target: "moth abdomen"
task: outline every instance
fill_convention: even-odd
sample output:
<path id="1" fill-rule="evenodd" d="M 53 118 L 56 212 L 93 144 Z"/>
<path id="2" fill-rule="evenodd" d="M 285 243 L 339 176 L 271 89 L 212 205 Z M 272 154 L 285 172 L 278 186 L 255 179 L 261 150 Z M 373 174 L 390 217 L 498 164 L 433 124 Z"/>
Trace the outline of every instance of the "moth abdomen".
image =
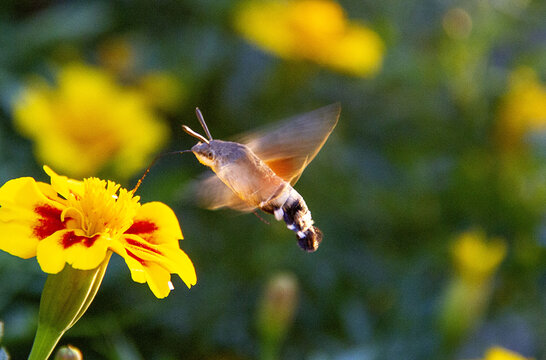
<path id="1" fill-rule="evenodd" d="M 290 187 L 284 189 L 287 191 L 263 205 L 261 209 L 274 215 L 277 220 L 284 220 L 288 229 L 294 231 L 297 236 L 299 246 L 304 250 L 308 252 L 313 252 L 317 250 L 319 245 L 322 240 L 322 234 L 320 230 L 313 226 L 313 221 L 309 210 L 302 196 L 297 191 Z M 283 198 L 285 202 L 281 203 Z"/>

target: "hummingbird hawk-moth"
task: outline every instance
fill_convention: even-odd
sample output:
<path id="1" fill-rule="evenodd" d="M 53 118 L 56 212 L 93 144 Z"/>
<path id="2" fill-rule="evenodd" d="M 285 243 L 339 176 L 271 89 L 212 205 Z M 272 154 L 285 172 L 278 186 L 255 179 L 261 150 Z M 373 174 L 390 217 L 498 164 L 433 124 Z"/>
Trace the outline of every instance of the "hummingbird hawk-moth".
<path id="1" fill-rule="evenodd" d="M 313 159 L 324 144 L 337 123 L 341 108 L 339 102 L 331 105 L 294 117 L 265 129 L 243 136 L 240 142 L 223 141 L 213 139 L 199 109 L 195 111 L 205 133 L 206 138 L 183 124 L 184 131 L 200 140 L 191 150 L 200 163 L 210 168 L 215 173 L 202 180 L 197 188 L 198 196 L 206 207 L 212 209 L 227 207 L 242 211 L 251 211 L 257 208 L 274 215 L 277 220 L 284 220 L 288 229 L 296 233 L 299 246 L 305 251 L 314 252 L 318 247 L 322 239 L 322 232 L 313 225 L 311 214 L 303 198 L 293 187 L 305 168 Z"/>

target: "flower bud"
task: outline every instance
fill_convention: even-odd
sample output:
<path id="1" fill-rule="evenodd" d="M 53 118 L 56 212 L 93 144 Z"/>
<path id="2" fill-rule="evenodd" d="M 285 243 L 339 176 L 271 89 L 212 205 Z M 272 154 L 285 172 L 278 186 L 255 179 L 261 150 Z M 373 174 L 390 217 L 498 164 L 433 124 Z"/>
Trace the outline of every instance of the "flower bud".
<path id="1" fill-rule="evenodd" d="M 83 358 L 82 354 L 79 349 L 71 345 L 67 345 L 60 348 L 56 354 L 54 360 L 82 360 Z"/>
<path id="2" fill-rule="evenodd" d="M 257 325 L 262 347 L 262 358 L 266 359 L 276 359 L 283 340 L 292 324 L 298 301 L 298 282 L 294 275 L 287 273 L 279 273 L 271 278 L 266 287 L 258 308 L 257 315 Z"/>

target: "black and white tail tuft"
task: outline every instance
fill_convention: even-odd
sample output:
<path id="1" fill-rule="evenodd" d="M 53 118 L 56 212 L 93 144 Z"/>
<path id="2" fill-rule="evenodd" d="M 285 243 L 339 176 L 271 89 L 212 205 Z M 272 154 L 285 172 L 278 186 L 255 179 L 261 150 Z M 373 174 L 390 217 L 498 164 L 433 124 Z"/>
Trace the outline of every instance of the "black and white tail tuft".
<path id="1" fill-rule="evenodd" d="M 304 250 L 308 252 L 313 252 L 317 250 L 322 240 L 322 233 L 317 227 L 313 226 L 306 230 L 301 238 L 298 232 L 298 245 Z"/>
<path id="2" fill-rule="evenodd" d="M 288 228 L 296 233 L 298 241 L 298 245 L 304 250 L 308 252 L 315 252 L 322 240 L 322 233 L 317 227 L 313 226 L 313 220 L 305 202 L 301 196 L 295 190 L 291 189 L 290 195 L 282 206 L 278 207 L 272 211 L 277 220 L 284 220 Z"/>

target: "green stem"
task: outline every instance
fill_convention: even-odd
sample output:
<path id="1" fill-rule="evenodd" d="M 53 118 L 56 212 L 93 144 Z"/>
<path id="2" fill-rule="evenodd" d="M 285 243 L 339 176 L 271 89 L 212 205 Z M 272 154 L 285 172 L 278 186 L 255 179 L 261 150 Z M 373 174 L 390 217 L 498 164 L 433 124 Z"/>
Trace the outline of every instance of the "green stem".
<path id="1" fill-rule="evenodd" d="M 30 355 L 29 356 L 28 360 L 43 360 L 48 359 L 64 332 L 60 332 L 55 329 L 48 328 L 39 324 Z"/>
<path id="2" fill-rule="evenodd" d="M 102 282 L 102 280 L 106 271 L 108 263 L 112 253 L 108 252 L 105 259 L 102 264 L 98 267 L 89 290 L 88 296 L 86 297 L 85 301 L 82 305 L 79 312 L 71 323 L 69 327 L 71 327 L 81 318 L 92 302 Z"/>
<path id="3" fill-rule="evenodd" d="M 46 360 L 50 356 L 63 334 L 75 324 L 85 312 L 93 300 L 103 279 L 111 253 L 109 251 L 103 262 L 97 268 L 90 270 L 77 270 L 67 264 L 60 273 L 48 275 L 42 294 L 40 305 L 38 328 L 30 355 L 28 360 Z"/>

